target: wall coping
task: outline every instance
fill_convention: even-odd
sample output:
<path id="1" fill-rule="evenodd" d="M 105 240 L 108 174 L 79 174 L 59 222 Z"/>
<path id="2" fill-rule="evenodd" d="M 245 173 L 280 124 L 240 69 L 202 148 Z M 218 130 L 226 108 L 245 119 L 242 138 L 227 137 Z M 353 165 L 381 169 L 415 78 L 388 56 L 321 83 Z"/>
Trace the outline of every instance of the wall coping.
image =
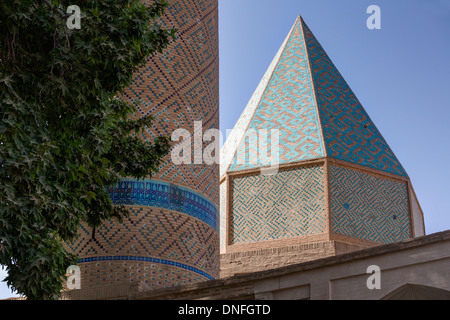
<path id="1" fill-rule="evenodd" d="M 188 285 L 143 292 L 138 292 L 136 285 L 132 295 L 129 299 L 158 299 L 158 297 L 166 296 L 170 295 L 174 296 L 184 294 L 190 292 L 194 293 L 196 291 L 217 289 L 224 286 L 245 285 L 265 278 L 282 276 L 291 273 L 302 272 L 314 269 L 322 268 L 334 265 L 378 256 L 390 253 L 397 252 L 429 245 L 450 240 L 450 230 L 441 232 L 417 238 L 408 240 L 398 243 L 383 245 L 330 257 L 320 259 L 264 271 L 259 271 L 254 273 L 241 275 L 236 275 L 225 278 L 207 281 Z"/>

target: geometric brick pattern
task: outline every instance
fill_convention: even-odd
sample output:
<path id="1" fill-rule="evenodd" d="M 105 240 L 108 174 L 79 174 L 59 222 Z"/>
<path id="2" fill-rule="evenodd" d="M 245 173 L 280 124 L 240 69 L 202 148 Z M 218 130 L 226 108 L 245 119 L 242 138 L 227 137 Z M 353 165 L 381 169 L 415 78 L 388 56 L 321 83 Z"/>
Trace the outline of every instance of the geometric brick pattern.
<path id="1" fill-rule="evenodd" d="M 411 238 L 411 233 L 408 200 L 407 183 L 381 178 L 355 170 L 332 165 L 330 169 L 331 209 L 331 230 L 335 233 L 385 244 L 398 242 Z"/>
<path id="2" fill-rule="evenodd" d="M 271 240 L 290 238 L 305 235 L 321 234 L 325 232 L 324 189 L 324 172 L 322 166 L 308 166 L 291 170 L 284 170 L 273 176 L 255 175 L 233 178 L 231 187 L 232 193 L 232 215 L 230 237 L 230 244 L 240 244 Z"/>
<path id="3" fill-rule="evenodd" d="M 151 263 L 134 260 L 104 260 L 99 261 L 81 262 L 77 263 L 81 270 L 81 288 L 105 286 L 127 283 L 131 284 L 136 283 L 142 285 L 144 284 L 151 289 L 159 289 L 188 284 L 203 281 L 210 279 L 203 276 L 193 271 L 188 271 L 178 267 L 157 263 Z"/>
<path id="4" fill-rule="evenodd" d="M 268 84 L 258 107 L 255 111 L 247 133 L 238 149 L 233 163 L 229 171 L 234 171 L 262 166 L 266 162 L 263 155 L 258 152 L 259 144 L 249 143 L 250 133 L 253 129 L 258 133 L 264 130 L 278 129 L 280 138 L 279 147 L 279 159 L 280 163 L 318 158 L 324 156 L 324 151 L 322 147 L 322 141 L 313 94 L 313 90 L 306 52 L 305 43 L 302 35 L 300 22 L 298 20 L 291 32 L 289 39 L 279 60 L 271 79 Z M 267 155 L 271 154 L 271 143 L 267 143 Z"/>
<path id="5" fill-rule="evenodd" d="M 159 135 L 170 136 L 177 129 L 182 128 L 187 130 L 193 135 L 195 121 L 202 121 L 203 133 L 210 129 L 219 129 L 219 63 L 218 40 L 218 5 L 217 0 L 173 0 L 166 9 L 165 15 L 161 21 L 162 26 L 174 27 L 178 30 L 177 39 L 173 42 L 162 52 L 148 58 L 146 64 L 136 73 L 130 85 L 122 96 L 123 100 L 140 102 L 136 118 L 152 114 L 156 119 L 141 138 L 152 141 Z M 196 164 L 192 165 L 183 164 L 174 166 L 169 153 L 160 166 L 158 172 L 152 178 L 169 182 L 189 188 L 205 196 L 218 205 L 219 201 L 219 165 Z"/>
<path id="6" fill-rule="evenodd" d="M 310 30 L 302 20 L 305 34 L 318 101 L 320 116 L 323 127 L 328 156 L 334 158 L 365 166 L 401 176 L 406 176 L 405 171 L 387 144 L 350 88 Z"/>
<path id="7" fill-rule="evenodd" d="M 109 220 L 92 235 L 92 230 L 80 226 L 80 238 L 69 247 L 79 256 L 81 268 L 88 268 L 90 273 L 96 275 L 107 270 L 114 270 L 114 284 L 128 283 L 133 280 L 146 282 L 149 287 L 156 288 L 219 277 L 219 165 L 191 164 L 174 165 L 170 151 L 159 168 L 157 173 L 143 181 L 126 179 L 109 189 L 113 203 L 126 205 L 133 215 L 122 224 Z M 202 121 L 203 134 L 210 129 L 219 129 L 219 77 L 218 0 L 172 0 L 159 22 L 163 26 L 177 29 L 176 38 L 163 51 L 147 58 L 146 62 L 133 75 L 132 82 L 119 98 L 126 101 L 138 103 L 137 111 L 131 118 L 139 118 L 151 114 L 155 120 L 142 135 L 142 139 L 151 142 L 157 137 L 162 135 L 170 137 L 175 130 L 182 128 L 194 135 L 194 122 Z M 111 284 L 110 275 L 91 278 L 86 287 Z M 128 268 L 119 268 L 125 263 L 143 272 L 132 276 Z"/>
<path id="8" fill-rule="evenodd" d="M 150 262 L 155 264 L 159 264 L 171 266 L 184 269 L 189 270 L 205 277 L 209 279 L 209 280 L 213 280 L 213 277 L 212 277 L 201 270 L 190 266 L 169 260 L 157 258 L 148 257 L 132 256 L 95 256 L 97 257 L 80 259 L 79 258 L 78 263 L 86 263 L 103 261 L 129 261 L 146 262 Z"/>
<path id="9" fill-rule="evenodd" d="M 95 262 L 104 265 L 111 261 L 138 261 L 144 265 L 154 264 L 167 265 L 180 268 L 184 271 L 199 275 L 206 279 L 211 279 L 218 276 L 219 257 L 217 253 L 219 249 L 219 240 L 214 229 L 205 223 L 184 214 L 169 210 L 138 206 L 130 206 L 131 215 L 121 223 L 114 220 L 108 221 L 95 231 L 95 236 L 90 228 L 83 226 L 79 229 L 79 236 L 77 241 L 67 245 L 80 259 L 80 263 Z M 120 280 L 126 281 L 125 274 Z"/>

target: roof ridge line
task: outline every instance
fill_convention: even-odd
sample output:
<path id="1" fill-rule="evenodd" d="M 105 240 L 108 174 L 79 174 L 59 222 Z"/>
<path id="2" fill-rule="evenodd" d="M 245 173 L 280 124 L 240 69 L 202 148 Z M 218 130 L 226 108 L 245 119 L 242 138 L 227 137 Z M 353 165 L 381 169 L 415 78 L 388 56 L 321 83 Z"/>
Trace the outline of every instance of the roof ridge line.
<path id="1" fill-rule="evenodd" d="M 313 93 L 313 98 L 315 103 L 315 107 L 318 120 L 319 127 L 319 131 L 321 135 L 320 139 L 321 141 L 324 154 L 325 157 L 328 157 L 328 150 L 326 145 L 325 136 L 322 119 L 319 108 L 319 104 L 317 95 L 316 84 L 314 77 L 314 74 L 311 62 L 308 45 L 307 44 L 307 40 L 304 28 L 304 26 L 307 23 L 303 19 L 299 13 L 297 20 L 299 18 L 300 27 L 300 31 L 304 41 L 305 45 L 305 50 L 307 62 L 307 66 L 309 70 L 311 85 Z"/>
<path id="2" fill-rule="evenodd" d="M 245 138 L 245 134 L 240 137 L 235 137 L 239 132 L 238 126 L 240 125 L 240 120 L 245 121 L 246 119 L 242 117 L 246 112 L 251 114 L 245 127 L 244 133 L 247 131 L 253 119 L 257 109 L 264 95 L 276 69 L 278 64 L 295 29 L 296 24 L 295 22 L 285 39 L 262 78 L 236 123 L 230 135 L 225 142 L 221 150 L 221 155 L 225 154 L 227 148 L 233 146 L 233 140 L 235 140 L 235 147 L 232 155 L 225 156 L 221 156 L 220 171 L 220 176 L 224 176 L 231 166 L 234 159 L 242 142 Z M 232 161 L 226 161 L 223 163 L 224 158 L 228 159 Z M 225 167 L 222 165 L 226 165 L 225 170 L 221 170 Z M 297 22 L 298 16 L 296 20 Z"/>

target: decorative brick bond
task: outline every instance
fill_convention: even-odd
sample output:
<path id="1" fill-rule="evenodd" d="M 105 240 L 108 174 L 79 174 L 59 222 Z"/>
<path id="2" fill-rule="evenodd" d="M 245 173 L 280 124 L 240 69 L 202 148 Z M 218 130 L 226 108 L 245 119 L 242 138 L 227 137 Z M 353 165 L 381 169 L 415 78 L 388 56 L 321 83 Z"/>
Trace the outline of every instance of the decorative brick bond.
<path id="1" fill-rule="evenodd" d="M 232 179 L 231 186 L 232 199 L 230 241 L 229 245 L 241 244 L 319 234 L 324 233 L 326 228 L 324 170 L 322 166 L 307 166 L 298 168 L 281 171 L 275 175 L 269 176 L 254 174 Z"/>
<path id="2" fill-rule="evenodd" d="M 106 221 L 101 227 L 97 229 L 94 236 L 91 229 L 84 225 L 80 226 L 78 239 L 73 244 L 67 244 L 68 249 L 79 257 L 82 270 L 90 272 L 84 274 L 86 287 L 128 283 L 134 281 L 146 281 L 150 283 L 153 278 L 156 282 L 153 286 L 167 286 L 165 280 L 184 281 L 204 280 L 218 277 L 219 263 L 218 251 L 219 247 L 219 241 L 218 234 L 207 224 L 188 215 L 169 210 L 137 206 L 130 206 L 131 214 L 121 224 L 114 220 Z M 161 284 L 155 277 L 161 275 L 161 271 L 154 275 L 143 270 L 157 265 L 158 270 L 179 269 L 174 275 L 163 276 L 164 280 Z M 140 264 L 141 271 L 131 276 L 129 268 L 122 267 L 125 263 L 129 265 Z M 169 287 L 173 284 L 169 282 Z"/>
<path id="3" fill-rule="evenodd" d="M 333 233 L 385 244 L 402 241 L 411 238 L 411 232 L 408 194 L 406 182 L 373 175 L 358 170 L 331 165 L 330 170 L 331 210 L 331 228 Z"/>
<path id="4" fill-rule="evenodd" d="M 189 284 L 201 281 L 211 280 L 211 277 L 207 277 L 196 272 L 182 268 L 164 264 L 138 261 L 131 261 L 98 261 L 78 264 L 81 270 L 81 289 L 107 286 L 114 285 L 127 285 L 138 284 L 148 290 L 166 288 L 181 285 Z"/>
<path id="5" fill-rule="evenodd" d="M 370 247 L 369 245 L 357 245 L 333 241 L 325 241 L 313 243 L 294 245 L 275 248 L 269 248 L 257 250 L 224 254 L 221 255 L 221 278 L 225 278 L 231 276 L 239 274 L 251 274 L 256 272 L 268 270 L 320 259 L 363 249 Z"/>
<path id="6" fill-rule="evenodd" d="M 147 281 L 150 287 L 170 286 L 189 281 L 193 282 L 219 277 L 219 213 L 219 165 L 193 164 L 174 165 L 169 152 L 151 179 L 160 181 L 159 185 L 148 181 L 149 186 L 127 179 L 111 193 L 114 203 L 127 205 L 132 215 L 121 224 L 111 221 L 106 221 L 102 227 L 97 229 L 94 238 L 91 230 L 81 225 L 79 239 L 68 247 L 83 261 L 96 260 L 79 264 L 84 270 L 83 291 L 95 286 L 128 284 L 132 281 Z M 194 121 L 202 121 L 203 133 L 210 129 L 219 129 L 219 45 L 218 0 L 172 0 L 159 22 L 165 27 L 177 29 L 177 39 L 171 42 L 163 52 L 150 56 L 134 75 L 130 85 L 119 98 L 131 103 L 138 102 L 137 113 L 129 117 L 136 118 L 151 115 L 156 119 L 140 138 L 151 143 L 160 135 L 169 137 L 176 129 L 183 128 L 194 134 Z M 149 261 L 126 261 L 106 260 L 112 257 L 144 258 Z M 133 272 L 123 266 L 124 262 L 141 272 Z M 158 259 L 176 264 L 153 263 Z M 153 275 L 144 271 L 151 271 L 152 265 L 157 269 Z"/>

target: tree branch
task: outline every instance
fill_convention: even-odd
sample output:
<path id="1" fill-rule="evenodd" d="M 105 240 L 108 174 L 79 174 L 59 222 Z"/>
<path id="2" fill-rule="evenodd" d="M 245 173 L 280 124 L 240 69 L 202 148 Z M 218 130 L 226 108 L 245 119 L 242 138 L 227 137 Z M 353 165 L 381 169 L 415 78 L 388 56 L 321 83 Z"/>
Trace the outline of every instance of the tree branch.
<path id="1" fill-rule="evenodd" d="M 65 19 L 71 15 L 69 14 L 67 14 L 62 11 L 62 10 L 57 7 L 53 6 L 49 0 L 44 0 L 45 3 L 53 10 L 58 13 L 61 17 Z"/>

